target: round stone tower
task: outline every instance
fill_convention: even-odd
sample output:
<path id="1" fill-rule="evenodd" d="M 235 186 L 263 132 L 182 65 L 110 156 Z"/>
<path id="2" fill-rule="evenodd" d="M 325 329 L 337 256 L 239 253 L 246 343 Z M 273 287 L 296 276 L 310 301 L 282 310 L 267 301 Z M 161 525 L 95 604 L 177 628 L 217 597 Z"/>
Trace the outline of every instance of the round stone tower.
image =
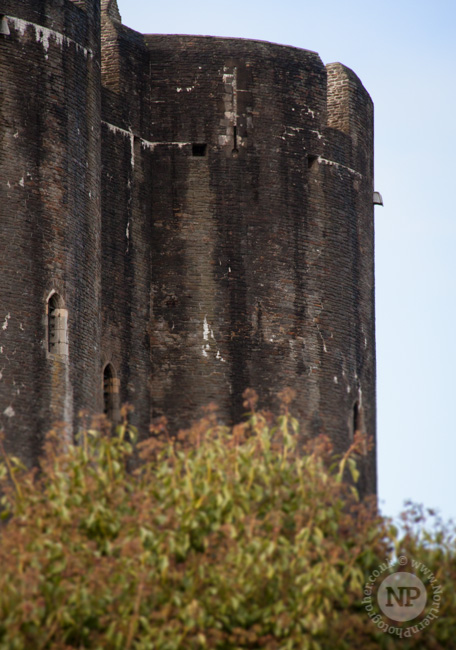
<path id="1" fill-rule="evenodd" d="M 274 409 L 276 393 L 287 385 L 295 389 L 303 439 L 326 432 L 339 452 L 347 449 L 357 429 L 375 438 L 375 359 L 373 206 L 373 105 L 356 74 L 338 63 L 324 66 L 317 53 L 258 41 L 210 37 L 142 35 L 124 26 L 115 0 L 3 0 L 0 35 L 0 211 L 0 426 L 5 429 L 9 448 L 31 463 L 37 459 L 43 434 L 56 419 L 67 423 L 68 436 L 81 407 L 104 412 L 116 421 L 121 401 L 135 406 L 134 422 L 146 436 L 150 418 L 165 412 L 176 431 L 197 416 L 200 407 L 215 400 L 225 420 L 235 421 L 243 415 L 242 392 L 250 386 L 258 391 L 263 405 Z M 375 450 L 362 460 L 362 492 L 376 491 Z"/>
<path id="2" fill-rule="evenodd" d="M 152 403 L 184 421 L 203 403 L 213 399 L 235 420 L 242 414 L 242 391 L 249 386 L 257 389 L 266 405 L 273 406 L 275 392 L 287 385 L 297 389 L 296 409 L 305 435 L 329 434 L 339 451 L 345 449 L 358 429 L 375 436 L 375 361 L 373 210 L 373 108 L 371 99 L 354 73 L 338 63 L 325 67 L 314 52 L 257 41 L 186 36 L 145 36 L 151 59 L 150 102 L 157 110 L 144 135 L 152 161 L 152 282 L 153 288 Z M 375 460 L 367 460 L 366 489 L 375 490 Z"/>
<path id="3" fill-rule="evenodd" d="M 297 389 L 296 407 L 304 437 L 327 433 L 340 451 L 346 449 L 358 429 L 375 437 L 374 254 L 373 241 L 373 108 L 371 99 L 354 73 L 340 64 L 323 65 L 317 53 L 263 42 L 212 37 L 141 35 L 121 25 L 118 11 L 104 17 L 103 88 L 103 219 L 104 315 L 107 328 L 102 344 L 117 357 L 122 396 L 136 404 L 142 417 L 166 412 L 175 427 L 188 424 L 202 405 L 215 400 L 225 417 L 235 421 L 242 415 L 242 394 L 246 387 L 256 387 L 265 406 L 274 406 L 275 393 L 286 385 Z M 365 460 L 363 490 L 375 491 L 375 453 Z M 138 377 L 147 377 L 148 392 Z M 112 290 L 121 285 L 123 294 Z"/>
<path id="4" fill-rule="evenodd" d="M 0 161 L 0 198 L 1 212 L 0 251 L 0 407 L 1 427 L 5 429 L 9 449 L 29 462 L 35 462 L 44 433 L 54 421 L 66 421 L 68 436 L 80 406 L 98 407 L 99 396 L 100 298 L 100 45 L 100 9 L 98 0 L 3 0 L 2 5 L 2 27 L 0 37 L 0 138 L 2 150 Z"/>

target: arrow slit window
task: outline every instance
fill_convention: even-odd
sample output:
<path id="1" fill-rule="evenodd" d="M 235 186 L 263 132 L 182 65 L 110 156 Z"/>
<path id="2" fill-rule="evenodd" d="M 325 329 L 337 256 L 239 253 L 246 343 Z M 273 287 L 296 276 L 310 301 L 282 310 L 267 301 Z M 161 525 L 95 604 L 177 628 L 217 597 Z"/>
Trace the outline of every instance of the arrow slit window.
<path id="1" fill-rule="evenodd" d="M 115 370 L 112 364 L 108 363 L 105 367 L 103 373 L 103 410 L 108 420 L 114 424 L 118 423 L 120 421 L 119 400 L 119 390 L 120 384 L 119 380 L 116 376 Z"/>
<path id="2" fill-rule="evenodd" d="M 48 352 L 54 356 L 64 358 L 68 358 L 68 311 L 64 307 L 63 299 L 55 292 L 49 298 L 47 304 L 47 334 Z"/>

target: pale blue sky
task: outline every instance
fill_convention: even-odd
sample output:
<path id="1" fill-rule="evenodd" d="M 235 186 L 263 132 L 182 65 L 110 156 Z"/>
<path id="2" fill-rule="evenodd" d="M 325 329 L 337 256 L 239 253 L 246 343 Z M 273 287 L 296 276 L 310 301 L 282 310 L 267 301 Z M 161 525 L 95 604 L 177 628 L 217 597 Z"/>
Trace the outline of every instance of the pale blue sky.
<path id="1" fill-rule="evenodd" d="M 456 435 L 454 390 L 456 369 L 455 302 L 456 257 L 454 251 L 456 240 L 455 199 L 452 194 L 456 189 L 456 75 L 456 2 L 452 0 L 384 0 L 378 3 L 367 0 L 268 0 L 233 1 L 222 4 L 207 0 L 169 0 L 165 3 L 148 0 L 118 0 L 120 12 L 125 25 L 144 33 L 179 33 L 242 37 L 266 40 L 317 51 L 325 64 L 338 61 L 352 68 L 364 83 L 375 104 L 375 150 L 376 188 L 383 194 L 385 208 L 376 207 L 376 265 L 379 498 L 384 514 L 396 515 L 407 498 L 438 508 L 444 517 L 456 517 Z"/>

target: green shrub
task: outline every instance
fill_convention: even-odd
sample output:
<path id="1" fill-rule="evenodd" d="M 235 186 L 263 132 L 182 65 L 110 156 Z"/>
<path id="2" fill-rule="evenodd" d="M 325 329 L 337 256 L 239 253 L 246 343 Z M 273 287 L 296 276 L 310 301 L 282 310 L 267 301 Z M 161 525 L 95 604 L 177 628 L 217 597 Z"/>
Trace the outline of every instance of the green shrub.
<path id="1" fill-rule="evenodd" d="M 402 534 L 376 514 L 373 504 L 359 502 L 352 482 L 340 480 L 349 469 L 356 478 L 355 459 L 365 442 L 358 439 L 344 457 L 334 460 L 328 439 L 319 437 L 298 453 L 295 441 L 299 423 L 288 413 L 291 392 L 282 392 L 282 414 L 274 421 L 269 414 L 255 411 L 256 395 L 251 390 L 245 394 L 250 419 L 231 428 L 219 426 L 215 410 L 208 408 L 203 418 L 173 441 L 168 436 L 166 420 L 162 419 L 151 427 L 151 438 L 137 446 L 124 409 L 124 422 L 113 435 L 103 418 L 95 425 L 83 425 L 78 446 L 66 445 L 60 429 L 50 432 L 39 471 L 29 471 L 16 460 L 5 455 L 0 468 L 4 524 L 1 530 L 0 567 L 0 650 L 25 650 L 83 648 L 122 650 L 260 649 L 271 650 L 407 648 L 456 648 L 455 544 L 448 530 L 439 523 L 433 530 L 417 530 L 423 514 L 413 507 L 405 517 Z M 407 556 L 427 567 L 443 590 L 438 618 L 422 631 L 402 640 L 377 628 L 366 611 L 363 590 L 369 575 L 394 554 Z M 392 622 L 397 628 L 410 626 Z"/>

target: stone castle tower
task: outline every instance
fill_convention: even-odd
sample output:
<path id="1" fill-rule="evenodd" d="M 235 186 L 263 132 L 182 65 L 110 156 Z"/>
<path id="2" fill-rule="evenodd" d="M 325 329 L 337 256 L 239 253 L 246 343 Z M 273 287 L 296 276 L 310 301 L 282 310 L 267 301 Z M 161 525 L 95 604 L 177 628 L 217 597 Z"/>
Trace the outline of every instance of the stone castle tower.
<path id="1" fill-rule="evenodd" d="M 259 41 L 193 36 L 142 35 L 122 25 L 116 0 L 68 0 L 0 0 L 0 70 L 0 419 L 11 451 L 34 463 L 45 432 L 54 420 L 66 421 L 70 436 L 82 407 L 105 412 L 115 420 L 122 401 L 135 404 L 135 424 L 145 433 L 151 418 L 165 412 L 175 427 L 188 423 L 200 406 L 215 400 L 226 418 L 237 419 L 242 412 L 242 390 L 256 387 L 264 405 L 272 406 L 276 391 L 288 384 L 297 390 L 296 412 L 307 435 L 329 434 L 340 451 L 346 448 L 358 428 L 375 437 L 375 366 L 373 209 L 373 105 L 356 74 L 339 63 L 324 66 L 316 53 Z M 364 462 L 364 490 L 376 491 L 375 451 Z"/>

